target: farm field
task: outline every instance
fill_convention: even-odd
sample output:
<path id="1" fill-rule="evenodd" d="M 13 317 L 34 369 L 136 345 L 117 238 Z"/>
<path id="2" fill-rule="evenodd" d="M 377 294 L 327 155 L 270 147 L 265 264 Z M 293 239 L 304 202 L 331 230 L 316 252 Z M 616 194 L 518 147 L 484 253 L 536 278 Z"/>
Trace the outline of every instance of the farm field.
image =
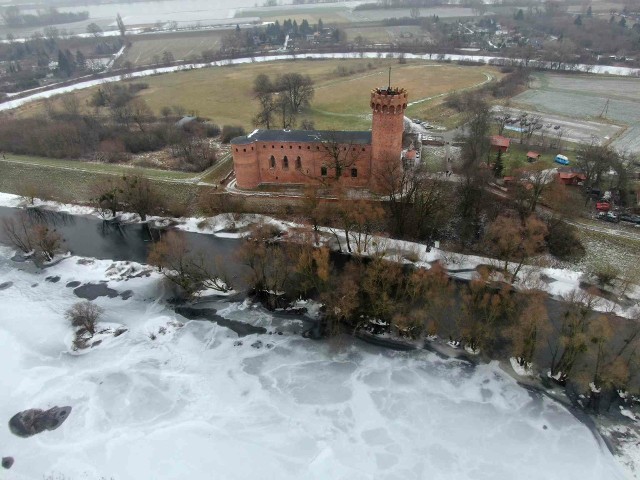
<path id="1" fill-rule="evenodd" d="M 356 37 L 361 36 L 365 41 L 365 43 L 388 43 L 401 40 L 410 41 L 411 39 L 428 37 L 428 33 L 424 32 L 417 26 L 349 26 L 344 29 L 349 40 L 353 41 Z"/>
<path id="2" fill-rule="evenodd" d="M 149 65 L 154 63 L 154 56 L 162 57 L 162 54 L 166 51 L 170 51 L 176 60 L 184 60 L 194 55 L 199 56 L 202 51 L 212 49 L 217 51 L 219 49 L 221 40 L 224 35 L 229 33 L 229 30 L 218 30 L 214 31 L 188 32 L 180 32 L 172 34 L 161 34 L 133 36 L 132 45 L 126 51 L 125 55 L 121 58 L 120 64 L 129 61 L 135 66 Z"/>
<path id="3" fill-rule="evenodd" d="M 620 150 L 635 153 L 640 151 L 640 87 L 640 79 L 629 79 L 611 78 L 604 76 L 587 76 L 541 73 L 536 75 L 531 89 L 515 97 L 513 102 L 539 112 L 556 114 L 581 120 L 591 120 L 600 123 L 610 122 L 630 127 L 624 132 L 612 140 L 611 144 Z"/>

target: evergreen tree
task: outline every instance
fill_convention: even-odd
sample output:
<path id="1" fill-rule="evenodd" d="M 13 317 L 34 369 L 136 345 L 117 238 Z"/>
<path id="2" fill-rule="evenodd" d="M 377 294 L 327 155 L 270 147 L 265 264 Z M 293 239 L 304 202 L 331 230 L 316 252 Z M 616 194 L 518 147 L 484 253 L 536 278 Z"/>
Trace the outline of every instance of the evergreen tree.
<path id="1" fill-rule="evenodd" d="M 324 28 L 323 25 L 322 19 L 319 19 L 317 24 L 317 28 L 318 32 L 322 32 L 323 28 Z"/>
<path id="2" fill-rule="evenodd" d="M 501 178 L 503 177 L 503 173 L 504 167 L 502 157 L 502 150 L 498 150 L 493 168 L 494 176 L 497 178 Z"/>
<path id="3" fill-rule="evenodd" d="M 577 26 L 581 26 L 582 24 L 582 16 L 578 14 L 574 21 L 574 24 Z"/>
<path id="4" fill-rule="evenodd" d="M 515 15 L 515 17 L 514 15 L 515 20 L 521 21 L 524 20 L 524 13 L 522 9 L 519 9 Z"/>
<path id="5" fill-rule="evenodd" d="M 591 5 L 590 5 L 587 10 L 586 15 L 588 17 L 592 17 L 592 9 Z"/>
<path id="6" fill-rule="evenodd" d="M 76 51 L 76 56 L 75 61 L 78 69 L 82 70 L 86 69 L 86 59 L 83 53 L 79 50 Z"/>

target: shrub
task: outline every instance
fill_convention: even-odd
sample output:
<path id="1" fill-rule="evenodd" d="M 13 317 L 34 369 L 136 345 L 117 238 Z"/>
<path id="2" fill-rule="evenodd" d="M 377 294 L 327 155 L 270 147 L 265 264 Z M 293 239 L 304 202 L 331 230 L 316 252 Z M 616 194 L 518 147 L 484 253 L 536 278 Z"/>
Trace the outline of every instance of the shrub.
<path id="1" fill-rule="evenodd" d="M 620 274 L 620 270 L 615 266 L 608 262 L 603 260 L 596 260 L 588 268 L 589 274 L 596 278 L 595 279 L 600 287 L 604 287 L 613 283 L 613 281 L 617 279 Z"/>
<path id="2" fill-rule="evenodd" d="M 246 133 L 243 127 L 239 126 L 224 125 L 222 129 L 221 135 L 221 139 L 222 143 L 229 143 L 232 139 L 236 137 L 245 135 Z"/>
<path id="3" fill-rule="evenodd" d="M 65 312 L 65 318 L 70 321 L 71 325 L 86 331 L 91 335 L 95 334 L 98 320 L 103 313 L 103 309 L 89 301 L 83 301 L 75 304 Z"/>
<path id="4" fill-rule="evenodd" d="M 206 123 L 205 126 L 205 135 L 209 138 L 211 138 L 216 137 L 220 135 L 221 131 L 220 127 L 216 124 L 212 123 Z"/>
<path id="5" fill-rule="evenodd" d="M 576 232 L 575 228 L 569 224 L 559 219 L 550 219 L 547 223 L 547 227 L 548 231 L 545 239 L 549 252 L 554 256 L 562 260 L 582 258 L 585 254 L 585 249 Z"/>

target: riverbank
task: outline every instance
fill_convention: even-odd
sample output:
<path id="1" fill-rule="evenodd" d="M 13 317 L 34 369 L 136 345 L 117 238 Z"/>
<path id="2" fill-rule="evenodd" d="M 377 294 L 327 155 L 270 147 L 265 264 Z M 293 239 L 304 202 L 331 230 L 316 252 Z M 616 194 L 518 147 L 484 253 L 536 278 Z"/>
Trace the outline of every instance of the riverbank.
<path id="1" fill-rule="evenodd" d="M 0 351 L 6 370 L 0 391 L 0 415 L 6 419 L 25 408 L 53 405 L 72 405 L 72 414 L 60 428 L 26 441 L 0 429 L 3 453 L 16 459 L 11 473 L 29 478 L 51 475 L 74 477 L 82 474 L 120 478 L 172 478 L 188 463 L 192 480 L 209 479 L 212 469 L 225 478 L 253 478 L 257 469 L 265 476 L 284 479 L 315 479 L 353 475 L 361 479 L 438 477 L 477 478 L 483 471 L 494 479 L 539 478 L 624 479 L 612 456 L 597 443 L 586 428 L 555 402 L 530 395 L 493 363 L 471 369 L 424 351 L 397 353 L 345 339 L 341 351 L 333 351 L 328 343 L 302 339 L 296 318 L 278 318 L 255 304 L 217 300 L 208 305 L 222 318 L 264 328 L 267 333 L 250 333 L 242 337 L 215 322 L 189 321 L 166 307 L 164 285 L 158 273 L 134 276 L 106 272 L 124 272 L 123 263 L 72 256 L 43 271 L 10 261 L 12 252 L 2 246 L 0 250 L 0 273 L 11 285 L 0 291 Z M 71 331 L 61 313 L 78 299 L 70 282 L 98 284 L 104 282 L 115 291 L 132 290 L 130 298 L 100 296 L 94 301 L 105 309 L 105 321 L 123 324 L 128 332 L 81 355 L 71 355 L 64 340 Z M 129 263 L 138 272 L 146 267 Z"/>

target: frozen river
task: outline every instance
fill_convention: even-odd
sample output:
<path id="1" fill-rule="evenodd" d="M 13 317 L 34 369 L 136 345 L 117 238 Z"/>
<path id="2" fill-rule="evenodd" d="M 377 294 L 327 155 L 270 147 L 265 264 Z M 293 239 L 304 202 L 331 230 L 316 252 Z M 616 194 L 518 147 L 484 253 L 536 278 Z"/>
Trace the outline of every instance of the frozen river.
<path id="1" fill-rule="evenodd" d="M 70 405 L 74 410 L 61 428 L 26 439 L 13 436 L 6 427 L 0 429 L 0 455 L 16 458 L 9 479 L 41 479 L 45 476 L 70 479 L 256 479 L 494 479 L 624 479 L 608 449 L 581 423 L 558 404 L 524 390 L 494 364 L 474 368 L 424 352 L 394 353 L 348 340 L 342 349 L 300 337 L 300 321 L 275 318 L 265 311 L 242 303 L 217 302 L 212 305 L 225 318 L 247 322 L 283 334 L 242 336 L 214 323 L 185 320 L 164 305 L 162 284 L 157 274 L 126 280 L 105 271 L 114 263 L 109 260 L 82 261 L 73 256 L 42 272 L 11 261 L 12 251 L 0 246 L 0 418 L 7 419 L 23 409 Z M 101 282 L 118 291 L 134 290 L 130 299 L 100 297 L 95 301 L 107 310 L 104 321 L 125 324 L 128 332 L 81 355 L 70 354 L 68 346 L 71 330 L 62 316 L 65 309 L 78 300 L 67 282 Z"/>

